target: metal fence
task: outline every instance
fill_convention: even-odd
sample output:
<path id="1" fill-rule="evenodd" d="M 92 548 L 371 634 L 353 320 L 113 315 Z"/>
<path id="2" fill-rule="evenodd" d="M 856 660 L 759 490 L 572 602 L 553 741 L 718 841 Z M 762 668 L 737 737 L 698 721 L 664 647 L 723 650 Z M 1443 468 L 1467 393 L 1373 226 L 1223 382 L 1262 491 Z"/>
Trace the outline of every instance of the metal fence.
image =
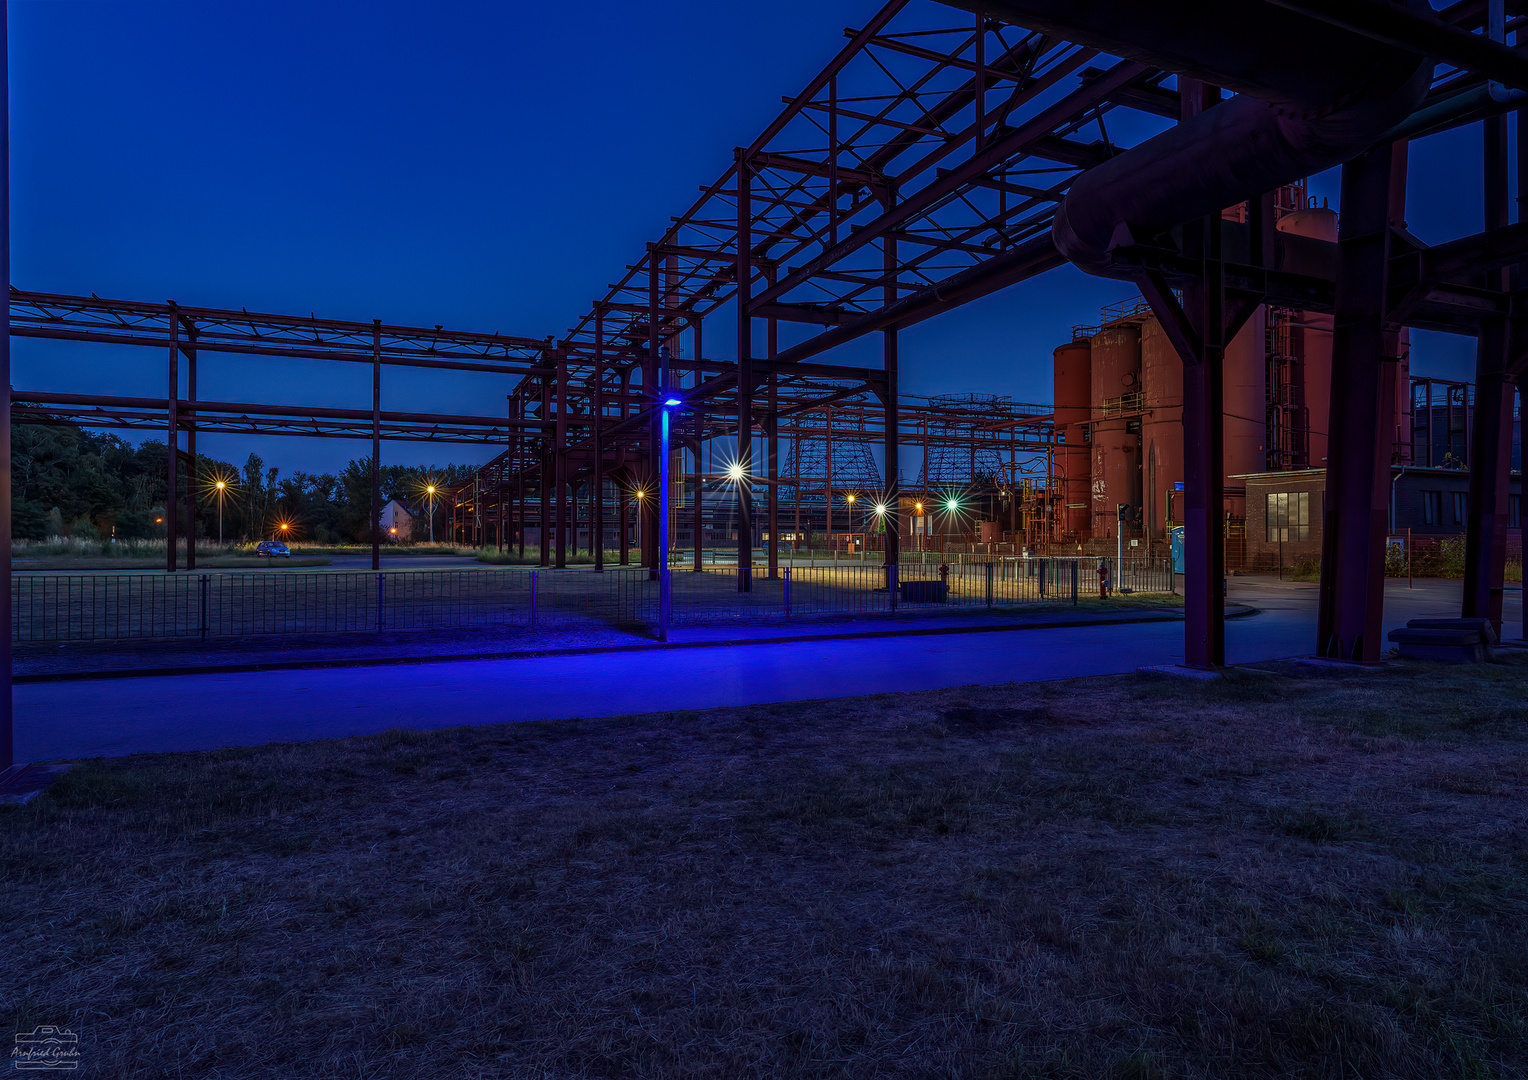
<path id="1" fill-rule="evenodd" d="M 726 566 L 673 570 L 673 622 L 677 625 L 754 617 L 787 618 L 814 615 L 851 615 L 938 610 L 1009 607 L 1028 604 L 1074 604 L 1099 596 L 1098 565 L 1108 564 L 1112 593 L 1170 593 L 1176 588 L 1169 560 L 1134 560 L 1055 558 L 1011 558 L 982 563 L 905 563 L 891 570 L 882 565 L 824 561 L 781 566 L 773 579 L 763 566 L 754 566 L 749 591 L 739 590 L 736 568 Z"/>
<path id="2" fill-rule="evenodd" d="M 19 574 L 12 577 L 12 640 L 16 643 L 159 638 L 202 638 L 424 629 L 468 630 L 580 624 L 647 625 L 656 621 L 657 587 L 646 570 L 619 570 L 598 574 L 501 570 L 377 572 L 282 572 L 194 574 Z"/>
<path id="3" fill-rule="evenodd" d="M 382 572 L 279 572 L 188 574 L 14 574 L 12 578 L 12 640 L 16 643 L 319 634 L 393 630 L 476 630 L 603 625 L 652 628 L 658 622 L 658 582 L 648 569 L 568 570 L 485 569 Z M 783 567 L 773 579 L 763 567 L 753 568 L 749 590 L 741 590 L 735 566 L 671 571 L 674 625 L 755 618 L 766 620 L 816 615 L 862 615 L 1050 603 L 1073 604 L 1098 595 L 1097 559 L 1010 558 L 981 563 L 879 565 L 826 563 Z M 1115 591 L 1168 592 L 1174 587 L 1170 565 L 1164 560 L 1128 560 L 1110 569 Z"/>

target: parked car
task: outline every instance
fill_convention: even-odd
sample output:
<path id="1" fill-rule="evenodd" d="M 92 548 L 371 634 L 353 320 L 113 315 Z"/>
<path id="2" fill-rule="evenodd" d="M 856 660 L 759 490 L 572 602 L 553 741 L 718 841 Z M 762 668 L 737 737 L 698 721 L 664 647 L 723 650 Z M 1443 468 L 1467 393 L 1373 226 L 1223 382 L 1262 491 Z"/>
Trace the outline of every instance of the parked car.
<path id="1" fill-rule="evenodd" d="M 263 541 L 256 548 L 257 556 L 290 558 L 290 550 L 285 543 L 278 541 Z"/>

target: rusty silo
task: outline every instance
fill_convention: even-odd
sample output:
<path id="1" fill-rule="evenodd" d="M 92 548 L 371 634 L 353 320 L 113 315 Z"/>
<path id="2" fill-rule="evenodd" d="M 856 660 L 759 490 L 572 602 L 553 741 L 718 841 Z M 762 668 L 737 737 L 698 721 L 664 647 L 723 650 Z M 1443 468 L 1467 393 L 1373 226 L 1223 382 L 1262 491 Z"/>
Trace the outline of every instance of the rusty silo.
<path id="1" fill-rule="evenodd" d="M 1061 502 L 1054 519 L 1054 540 L 1079 539 L 1089 536 L 1091 531 L 1090 490 L 1091 463 L 1084 427 L 1089 420 L 1091 404 L 1091 345 L 1084 337 L 1059 347 L 1053 353 L 1055 428 L 1064 439 L 1055 456 Z"/>
<path id="2" fill-rule="evenodd" d="M 1170 510 L 1181 523 L 1184 509 L 1181 494 L 1170 507 L 1174 485 L 1184 480 L 1183 377 L 1182 360 L 1155 318 L 1146 321 L 1140 331 L 1140 353 L 1142 374 L 1143 412 L 1141 423 L 1141 464 L 1143 479 L 1143 522 L 1148 538 L 1159 539 L 1164 536 Z"/>
<path id="3" fill-rule="evenodd" d="M 1091 338 L 1092 464 L 1091 475 L 1092 535 L 1096 538 L 1117 536 L 1118 505 L 1141 506 L 1139 394 L 1141 330 L 1137 323 L 1119 323 L 1103 328 Z"/>
<path id="4" fill-rule="evenodd" d="M 1300 360 L 1300 379 L 1305 415 L 1305 466 L 1312 468 L 1325 468 L 1327 460 L 1333 339 L 1333 316 L 1326 314 L 1306 311 L 1296 314 L 1292 331 L 1292 348 Z M 1327 207 L 1312 207 L 1284 214 L 1277 222 L 1277 228 L 1282 232 L 1336 243 L 1338 235 L 1338 215 Z"/>

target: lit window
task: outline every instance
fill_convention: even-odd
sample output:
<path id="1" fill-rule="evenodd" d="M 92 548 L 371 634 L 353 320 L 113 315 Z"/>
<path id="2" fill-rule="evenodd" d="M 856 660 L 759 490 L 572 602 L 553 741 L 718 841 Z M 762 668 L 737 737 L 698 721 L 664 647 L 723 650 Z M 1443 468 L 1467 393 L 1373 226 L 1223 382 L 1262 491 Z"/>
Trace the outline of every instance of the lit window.
<path id="1" fill-rule="evenodd" d="M 1309 492 L 1294 492 L 1290 493 L 1269 493 L 1266 497 L 1266 537 L 1268 542 L 1301 542 L 1310 540 L 1309 519 Z"/>

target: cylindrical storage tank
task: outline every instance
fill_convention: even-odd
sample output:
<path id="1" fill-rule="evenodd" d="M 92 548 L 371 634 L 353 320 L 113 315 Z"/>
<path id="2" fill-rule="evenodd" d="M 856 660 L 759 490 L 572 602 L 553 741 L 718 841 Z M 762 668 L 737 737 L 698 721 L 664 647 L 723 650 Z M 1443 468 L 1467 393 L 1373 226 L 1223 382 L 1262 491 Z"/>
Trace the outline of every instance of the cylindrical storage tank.
<path id="1" fill-rule="evenodd" d="M 1091 338 L 1092 458 L 1091 482 L 1092 536 L 1097 538 L 1117 536 L 1119 503 L 1138 508 L 1141 504 L 1139 410 L 1124 399 L 1140 393 L 1140 326 L 1135 324 L 1119 324 L 1103 328 Z"/>
<path id="2" fill-rule="evenodd" d="M 1054 456 L 1061 502 L 1053 520 L 1053 540 L 1080 539 L 1090 535 L 1091 518 L 1090 493 L 1091 467 L 1089 449 L 1083 437 L 1091 406 L 1091 347 L 1088 339 L 1079 339 L 1059 347 L 1053 353 L 1054 401 L 1055 405 L 1054 426 L 1062 441 Z"/>
<path id="3" fill-rule="evenodd" d="M 1104 404 L 1140 391 L 1140 326 L 1132 323 L 1105 327 L 1091 337 L 1091 378 L 1090 397 L 1095 421 L 1104 416 Z"/>
<path id="4" fill-rule="evenodd" d="M 1181 494 L 1173 501 L 1174 485 L 1184 481 L 1183 370 L 1181 358 L 1155 318 L 1142 325 L 1140 343 L 1144 411 L 1141 423 L 1141 464 L 1143 484 L 1143 520 L 1148 539 L 1163 539 L 1170 511 L 1181 524 L 1184 508 Z"/>
<path id="5" fill-rule="evenodd" d="M 1332 373 L 1333 317 L 1328 313 L 1298 312 L 1292 334 L 1292 348 L 1301 361 L 1300 379 L 1303 395 L 1305 431 L 1304 445 L 1306 468 L 1323 468 L 1327 466 L 1330 397 Z M 1338 215 L 1327 207 L 1295 211 L 1284 215 L 1276 222 L 1279 231 L 1335 243 L 1338 236 Z"/>
<path id="6" fill-rule="evenodd" d="M 1228 487 L 1242 488 L 1244 481 L 1231 481 L 1230 477 L 1267 471 L 1266 438 L 1266 394 L 1267 366 L 1265 332 L 1266 308 L 1261 305 L 1226 348 L 1224 359 L 1223 405 L 1224 415 L 1224 466 Z"/>

